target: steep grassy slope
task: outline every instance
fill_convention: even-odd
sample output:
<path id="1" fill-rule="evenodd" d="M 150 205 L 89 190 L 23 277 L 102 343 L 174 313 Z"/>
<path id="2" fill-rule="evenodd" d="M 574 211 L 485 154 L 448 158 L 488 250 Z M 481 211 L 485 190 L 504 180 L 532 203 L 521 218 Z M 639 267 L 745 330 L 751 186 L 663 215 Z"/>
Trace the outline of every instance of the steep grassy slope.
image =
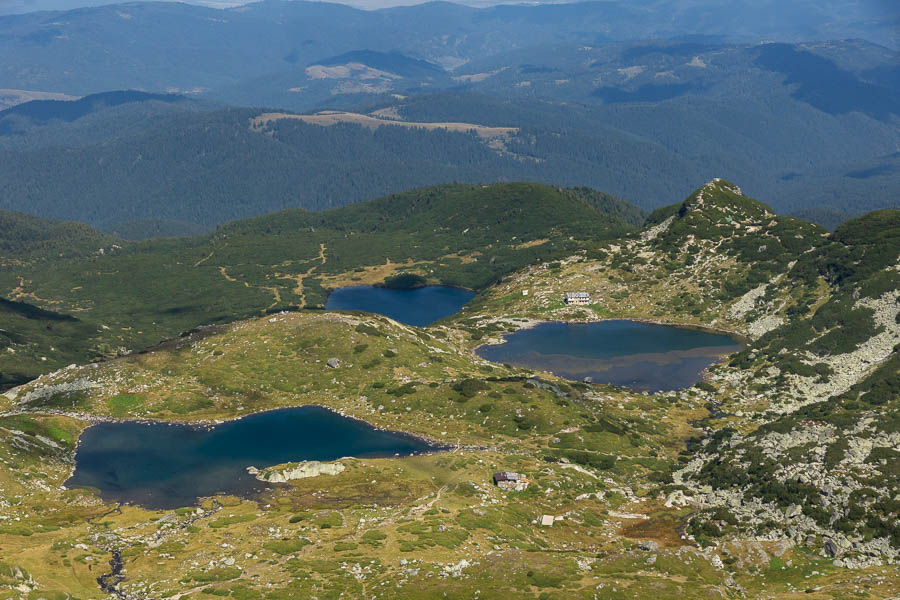
<path id="1" fill-rule="evenodd" d="M 58 312 L 56 304 L 35 296 L 24 289 L 25 280 L 11 273 L 46 268 L 55 261 L 78 260 L 89 260 L 117 250 L 121 241 L 101 234 L 86 225 L 46 220 L 15 212 L 0 211 L 0 269 L 10 274 L 7 298 L 0 298 L 0 349 L 4 353 L 0 370 L 0 386 L 5 387 L 22 383 L 47 370 L 58 368 L 79 356 L 86 357 L 91 355 L 92 339 L 96 332 L 96 325 L 82 320 L 76 315 Z"/>
<path id="2" fill-rule="evenodd" d="M 3 367 L 0 371 L 0 388 L 25 383 L 40 373 L 63 366 L 66 361 L 90 357 L 96 353 L 91 349 L 96 331 L 96 326 L 69 315 L 46 310 L 25 302 L 0 299 L 0 319 L 4 325 L 0 332 L 0 349 L 4 352 Z"/>
<path id="3" fill-rule="evenodd" d="M 734 330 L 754 338 L 775 326 L 736 302 L 772 278 L 783 277 L 792 262 L 804 253 L 814 252 L 828 243 L 827 232 L 821 227 L 795 218 L 776 215 L 769 206 L 746 197 L 736 185 L 723 180 L 714 180 L 689 196 L 684 202 L 654 211 L 648 218 L 643 230 L 619 240 L 601 242 L 586 250 L 556 263 L 535 266 L 504 282 L 479 299 L 490 312 L 496 312 L 490 305 L 506 298 L 503 311 L 535 317 L 560 310 L 571 317 L 596 318 L 597 314 L 642 318 L 663 321 L 671 320 Z M 592 313 L 583 308 L 561 307 L 562 292 L 574 289 L 591 291 L 601 299 Z M 804 287 L 787 292 L 802 297 Z M 474 303 L 467 310 L 480 311 L 481 305 Z"/>
<path id="4" fill-rule="evenodd" d="M 15 380 L 92 358 L 143 349 L 199 325 L 224 322 L 269 310 L 322 306 L 328 289 L 356 283 L 378 283 L 399 272 L 415 272 L 431 281 L 481 290 L 504 274 L 530 263 L 563 255 L 583 245 L 622 234 L 630 228 L 622 219 L 597 210 L 595 206 L 608 207 L 635 220 L 635 208 L 602 195 L 562 190 L 534 184 L 507 184 L 491 186 L 452 185 L 418 190 L 319 214 L 297 210 L 230 224 L 208 237 L 128 243 L 99 234 L 84 226 L 54 223 L 11 213 L 5 215 L 4 268 L 0 273 L 4 295 L 22 305 L 0 318 L 0 326 L 17 339 L 0 358 L 0 371 L 17 374 Z M 77 336 L 70 338 L 41 316 L 23 322 L 19 314 L 29 306 L 57 313 L 69 329 L 78 323 Z"/>

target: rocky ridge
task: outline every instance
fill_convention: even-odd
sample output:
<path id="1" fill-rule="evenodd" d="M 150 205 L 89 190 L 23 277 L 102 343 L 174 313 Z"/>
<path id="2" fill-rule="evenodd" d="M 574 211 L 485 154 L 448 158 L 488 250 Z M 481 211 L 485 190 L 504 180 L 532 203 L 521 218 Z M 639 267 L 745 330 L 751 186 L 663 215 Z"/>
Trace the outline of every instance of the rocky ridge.
<path id="1" fill-rule="evenodd" d="M 529 319 L 512 319 L 479 313 L 477 324 L 489 333 L 528 326 L 535 320 L 524 305 L 569 321 L 652 315 L 661 321 L 706 324 L 745 334 L 750 346 L 728 363 L 712 368 L 705 384 L 712 392 L 713 418 L 703 422 L 704 434 L 690 445 L 689 460 L 674 471 L 664 497 L 667 506 L 691 504 L 700 509 L 694 521 L 699 538 L 711 541 L 731 534 L 808 545 L 848 567 L 898 562 L 900 538 L 896 528 L 900 485 L 890 466 L 897 444 L 896 418 L 900 383 L 883 383 L 897 375 L 890 372 L 900 339 L 900 239 L 897 235 L 896 211 L 885 211 L 863 225 L 852 223 L 832 235 L 817 227 L 774 214 L 769 208 L 744 196 L 737 185 L 714 179 L 681 204 L 655 212 L 638 235 L 606 244 L 594 257 L 588 252 L 551 264 L 535 265 L 498 285 L 497 296 Z M 598 302 L 593 311 L 578 307 L 554 307 L 554 298 L 569 290 L 587 290 Z M 555 286 L 537 283 L 555 276 Z M 874 395 L 873 405 L 858 400 Z M 876 392 L 865 387 L 877 379 Z M 723 522 L 721 509 L 733 515 Z M 831 402 L 838 409 L 820 409 Z"/>
<path id="2" fill-rule="evenodd" d="M 896 215 L 887 214 L 867 228 L 866 236 L 887 240 L 883 245 L 870 244 L 848 232 L 837 231 L 832 242 L 793 262 L 785 275 L 748 291 L 731 309 L 755 319 L 783 317 L 784 322 L 762 336 L 729 364 L 715 368 L 708 382 L 718 389 L 719 417 L 707 423 L 704 436 L 694 442 L 691 460 L 674 473 L 668 503 L 691 503 L 703 509 L 694 519 L 694 532 L 706 536 L 737 528 L 763 539 L 787 539 L 834 559 L 837 566 L 859 567 L 900 562 L 900 478 L 896 469 L 900 445 L 900 343 L 900 282 L 896 276 L 900 261 L 900 239 Z M 789 296 L 777 290 L 801 284 L 806 290 Z"/>

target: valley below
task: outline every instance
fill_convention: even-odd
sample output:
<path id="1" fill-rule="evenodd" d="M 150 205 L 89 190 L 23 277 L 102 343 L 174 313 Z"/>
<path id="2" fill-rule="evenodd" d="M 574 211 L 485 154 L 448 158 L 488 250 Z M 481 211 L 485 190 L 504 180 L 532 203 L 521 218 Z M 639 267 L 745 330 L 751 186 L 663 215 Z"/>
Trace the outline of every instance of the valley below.
<path id="1" fill-rule="evenodd" d="M 529 184 L 427 188 L 325 213 L 290 212 L 230 224 L 208 238 L 123 244 L 86 229 L 67 230 L 66 257 L 60 259 L 56 224 L 30 223 L 47 237 L 17 250 L 18 264 L 5 255 L 4 286 L 19 293 L 5 308 L 10 331 L 2 366 L 23 374 L 0 398 L 0 594 L 38 598 L 446 598 L 759 598 L 888 598 L 900 584 L 898 512 L 900 223 L 897 211 L 877 211 L 829 233 L 819 226 L 775 213 L 725 180 L 713 180 L 678 204 L 655 211 L 639 229 L 617 219 L 581 193 Z M 586 375 L 567 351 L 579 345 L 566 337 L 545 350 L 559 369 L 483 354 L 546 326 L 611 332 L 594 347 L 619 373 L 631 358 L 659 384 L 644 390 Z M 454 309 L 418 325 L 408 319 L 417 300 L 433 310 L 432 288 L 391 289 L 398 285 L 457 285 Z M 330 289 L 378 283 L 376 305 L 328 305 Z M 701 358 L 687 381 L 665 373 L 666 364 Z M 173 469 L 199 492 L 186 494 L 155 470 Z M 152 290 L 128 276 L 137 269 L 156 274 Z M 174 501 L 144 502 L 147 482 Z M 236 440 L 229 432 L 264 423 L 254 436 Z M 567 293 L 587 293 L 591 304 L 565 303 Z M 133 444 L 154 427 L 144 452 Z M 359 432 L 332 429 L 347 418 Z M 640 338 L 649 329 L 667 340 Z M 516 486 L 496 476 L 516 473 Z"/>

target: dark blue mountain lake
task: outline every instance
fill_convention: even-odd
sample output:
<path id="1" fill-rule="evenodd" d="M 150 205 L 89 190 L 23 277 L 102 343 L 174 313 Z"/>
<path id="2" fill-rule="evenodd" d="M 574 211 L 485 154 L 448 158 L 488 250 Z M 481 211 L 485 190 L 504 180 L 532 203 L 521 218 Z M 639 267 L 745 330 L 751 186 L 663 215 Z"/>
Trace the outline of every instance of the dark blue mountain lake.
<path id="1" fill-rule="evenodd" d="M 358 310 L 385 315 L 399 322 L 415 326 L 426 326 L 440 319 L 454 314 L 475 296 L 475 293 L 464 289 L 442 286 L 431 286 L 409 289 L 394 289 L 371 286 L 350 286 L 334 290 L 328 297 L 325 308 L 331 310 Z"/>
<path id="2" fill-rule="evenodd" d="M 608 320 L 584 324 L 549 322 L 508 335 L 504 344 L 480 346 L 475 352 L 486 360 L 550 372 L 569 379 L 582 380 L 588 376 L 596 383 L 605 383 L 654 392 L 687 388 L 701 380 L 703 371 L 726 355 L 741 349 L 741 343 L 732 336 L 700 330 L 622 320 Z"/>
<path id="3" fill-rule="evenodd" d="M 270 411 L 223 423 L 211 428 L 177 424 L 132 422 L 104 423 L 88 427 L 81 436 L 75 458 L 76 469 L 66 486 L 97 488 L 104 500 L 133 503 L 151 508 L 164 509 L 192 505 L 200 498 L 222 493 L 240 496 L 250 495 L 267 485 L 246 472 L 248 466 L 262 467 L 303 460 L 329 461 L 348 456 L 373 457 L 403 456 L 442 449 L 412 436 L 378 429 L 360 421 L 344 417 L 324 408 L 311 406 Z"/>

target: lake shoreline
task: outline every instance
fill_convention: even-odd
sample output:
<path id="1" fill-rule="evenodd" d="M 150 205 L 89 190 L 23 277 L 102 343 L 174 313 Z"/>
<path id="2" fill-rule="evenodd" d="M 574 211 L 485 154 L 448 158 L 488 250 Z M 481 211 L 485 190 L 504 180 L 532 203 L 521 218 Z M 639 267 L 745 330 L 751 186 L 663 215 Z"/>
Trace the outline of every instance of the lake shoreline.
<path id="1" fill-rule="evenodd" d="M 532 329 L 544 323 L 563 323 L 569 325 L 587 325 L 593 323 L 623 321 L 656 325 L 669 326 L 675 328 L 727 335 L 736 338 L 745 346 L 749 346 L 753 340 L 744 334 L 725 328 L 691 323 L 664 321 L 643 317 L 606 317 L 598 316 L 594 319 L 584 320 L 556 319 L 539 319 L 523 318 L 524 322 L 515 320 L 511 321 L 506 318 L 497 319 L 505 323 L 511 322 L 518 325 L 516 331 Z M 501 335 L 502 343 L 505 343 L 505 337 L 516 332 L 508 332 Z M 486 345 L 500 345 L 486 342 L 477 348 Z"/>
<path id="2" fill-rule="evenodd" d="M 400 288 L 366 284 L 339 287 L 330 291 L 324 305 L 325 311 L 354 311 L 384 316 L 404 325 L 419 327 L 427 327 L 439 321 L 458 314 L 462 308 L 477 296 L 477 292 L 462 287 L 442 285 L 428 285 Z"/>
<path id="3" fill-rule="evenodd" d="M 82 444 L 83 434 L 93 426 L 107 424 L 128 424 L 161 425 L 185 427 L 200 431 L 211 431 L 220 425 L 237 422 L 246 418 L 273 412 L 307 408 L 316 408 L 328 411 L 342 417 L 365 425 L 376 431 L 391 434 L 435 447 L 426 451 L 417 451 L 399 456 L 392 455 L 368 457 L 372 459 L 389 458 L 403 458 L 415 456 L 424 456 L 461 450 L 470 451 L 491 451 L 491 446 L 448 443 L 426 434 L 388 428 L 348 413 L 341 409 L 319 404 L 300 404 L 266 409 L 222 419 L 204 419 L 196 421 L 117 417 L 76 412 L 47 410 L 37 411 L 17 410 L 0 413 L 0 418 L 24 415 L 37 416 L 62 416 L 87 423 L 77 434 L 71 449 L 66 448 L 71 454 L 71 464 L 60 488 L 64 490 L 72 489 L 65 484 L 74 476 L 77 465 L 75 458 Z M 336 459 L 356 457 L 347 456 Z"/>
<path id="4" fill-rule="evenodd" d="M 434 455 L 461 449 L 462 445 L 443 442 L 427 435 L 389 429 L 331 407 L 314 403 L 259 411 L 222 420 L 193 422 L 121 418 L 68 414 L 71 418 L 85 417 L 88 424 L 78 434 L 73 447 L 65 449 L 72 463 L 59 489 L 93 489 L 104 502 L 119 502 L 140 506 L 149 510 L 166 510 L 166 505 L 185 495 L 185 506 L 195 504 L 201 499 L 223 493 L 252 500 L 257 490 L 246 489 L 248 484 L 239 476 L 207 480 L 207 473 L 234 463 L 270 467 L 304 461 L 374 460 Z M 132 475 L 127 478 L 122 475 L 146 472 L 146 466 L 159 464 L 156 454 L 164 455 L 169 444 L 188 435 L 187 431 L 215 436 L 199 438 L 202 444 L 212 444 L 233 449 L 222 455 L 225 462 L 219 467 L 218 458 L 202 468 L 188 460 L 189 469 L 201 468 L 205 483 L 188 485 L 174 495 L 162 491 L 170 477 L 180 477 L 193 471 L 182 471 L 176 466 L 164 477 Z M 150 458 L 107 461 L 106 454 L 112 457 L 119 445 L 129 453 L 140 448 L 142 444 L 146 445 Z M 176 427 L 182 430 L 167 433 L 165 428 L 144 431 L 132 428 L 93 430 L 94 425 L 163 426 Z M 216 431 L 218 426 L 238 423 L 248 417 L 264 417 L 264 420 L 242 427 Z M 111 469 L 114 483 L 110 486 L 98 477 L 101 469 Z M 145 498 L 140 490 L 158 490 Z M 182 450 L 177 456 L 191 456 Z M 271 449 L 259 453 L 259 447 Z M 172 447 L 183 447 L 180 441 Z M 109 446 L 109 440 L 118 440 Z"/>
<path id="5" fill-rule="evenodd" d="M 502 320 L 502 324 L 515 326 L 515 331 L 502 333 L 473 348 L 471 352 L 479 359 L 494 364 L 506 364 L 537 371 L 543 371 L 561 379 L 569 381 L 583 381 L 590 378 L 592 383 L 604 383 L 635 392 L 661 393 L 687 389 L 707 379 L 709 375 L 709 369 L 719 364 L 727 357 L 746 348 L 751 341 L 744 336 L 722 328 L 708 327 L 695 324 L 673 323 L 641 318 L 600 318 L 588 320 L 549 320 L 525 319 L 512 321 Z M 727 344 L 678 348 L 664 351 L 628 352 L 618 355 L 602 356 L 580 355 L 569 352 L 538 352 L 533 348 L 527 351 L 544 358 L 548 364 L 540 366 L 527 362 L 524 358 L 517 359 L 513 357 L 500 355 L 490 358 L 492 348 L 501 351 L 513 338 L 544 326 L 586 327 L 600 326 L 604 324 L 632 324 L 674 329 L 730 338 L 734 345 Z M 615 370 L 627 369 L 628 365 L 616 365 L 612 363 L 628 356 L 682 354 L 694 351 L 701 351 L 703 347 L 735 349 L 721 353 L 714 353 L 715 360 L 696 373 L 697 381 L 691 385 L 684 385 L 671 389 L 643 389 L 641 385 L 632 385 L 606 380 L 605 374 Z M 609 363 L 601 374 L 567 373 L 553 368 L 550 362 L 562 356 L 569 356 L 573 362 L 584 361 L 596 361 Z M 683 359 L 691 358 L 685 355 Z"/>

